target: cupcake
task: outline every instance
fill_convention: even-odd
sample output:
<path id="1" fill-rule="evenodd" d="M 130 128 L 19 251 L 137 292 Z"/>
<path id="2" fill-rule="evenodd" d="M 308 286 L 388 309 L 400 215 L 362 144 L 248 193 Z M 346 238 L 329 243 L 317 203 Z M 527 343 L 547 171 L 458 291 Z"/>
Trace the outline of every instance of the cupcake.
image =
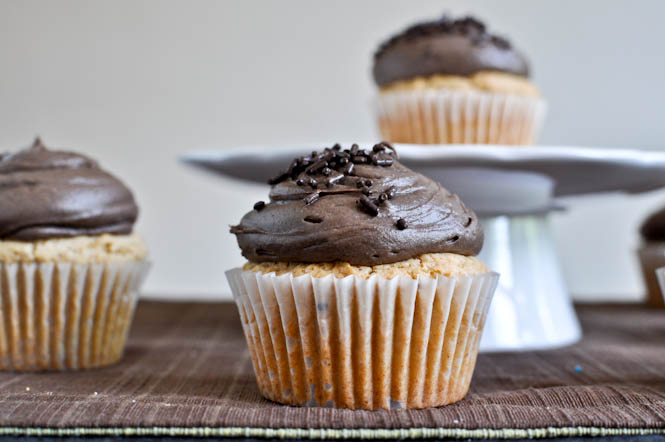
<path id="1" fill-rule="evenodd" d="M 527 60 L 506 39 L 489 33 L 483 23 L 471 17 L 455 20 L 445 16 L 438 20 L 416 24 L 381 44 L 374 56 L 373 77 L 379 89 L 377 104 L 378 125 L 383 138 L 393 142 L 427 144 L 485 144 L 526 145 L 534 143 L 547 109 L 539 91 L 529 80 L 529 68 Z"/>
<path id="2" fill-rule="evenodd" d="M 646 303 L 653 307 L 664 308 L 665 304 L 663 296 L 660 289 L 655 271 L 661 267 L 665 267 L 665 208 L 664 208 L 652 214 L 645 220 L 641 226 L 640 231 L 642 239 L 642 244 L 638 250 L 638 254 L 647 291 Z"/>
<path id="3" fill-rule="evenodd" d="M 258 202 L 232 230 L 248 263 L 227 273 L 243 326 L 259 388 L 264 397 L 283 404 L 372 410 L 434 407 L 459 401 L 468 391 L 487 310 L 499 277 L 475 257 L 482 247 L 483 232 L 476 215 L 437 183 L 401 165 L 389 143 L 376 144 L 369 152 L 355 145 L 343 151 L 339 145 L 295 159 L 285 172 L 271 180 L 270 202 Z"/>
<path id="4" fill-rule="evenodd" d="M 140 237 L 132 233 L 138 210 L 131 192 L 122 182 L 100 168 L 95 161 L 76 153 L 47 150 L 38 138 L 30 148 L 14 153 L 1 154 L 0 160 L 0 369 L 23 371 L 80 369 L 102 366 L 117 362 L 122 355 L 138 294 L 138 287 L 147 269 L 145 246 Z"/>

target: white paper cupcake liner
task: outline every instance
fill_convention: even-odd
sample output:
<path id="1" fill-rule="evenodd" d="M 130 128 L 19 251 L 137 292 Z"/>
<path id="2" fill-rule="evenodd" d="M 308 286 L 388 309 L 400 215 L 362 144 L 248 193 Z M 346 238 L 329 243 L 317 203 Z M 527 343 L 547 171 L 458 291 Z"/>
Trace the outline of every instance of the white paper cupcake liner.
<path id="1" fill-rule="evenodd" d="M 138 297 L 138 290 L 150 265 L 145 261 L 131 261 L 122 263 L 77 264 L 67 263 L 0 263 L 0 369 L 22 371 L 83 369 L 106 365 L 116 362 L 122 355 Z"/>
<path id="2" fill-rule="evenodd" d="M 659 283 L 657 275 L 659 268 L 665 266 L 665 243 L 648 243 L 638 249 L 638 254 L 641 266 L 644 281 L 646 286 L 647 292 L 646 304 L 652 307 L 662 308 L 665 307 L 665 300 L 663 296 L 662 287 Z"/>
<path id="3" fill-rule="evenodd" d="M 537 138 L 545 116 L 547 107 L 543 99 L 538 98 L 474 91 L 465 91 L 426 89 L 414 91 L 400 91 L 380 93 L 376 102 L 376 110 L 381 137 L 389 141 L 403 143 L 428 144 L 481 144 L 526 145 L 533 144 Z"/>
<path id="4" fill-rule="evenodd" d="M 397 277 L 390 280 L 374 276 L 368 280 L 351 275 L 345 278 L 280 275 L 246 271 L 236 268 L 226 273 L 238 308 L 260 391 L 268 399 L 285 404 L 360 409 L 394 409 L 434 407 L 458 401 L 467 393 L 474 367 L 485 317 L 498 281 L 498 273 L 489 273 L 461 278 Z"/>

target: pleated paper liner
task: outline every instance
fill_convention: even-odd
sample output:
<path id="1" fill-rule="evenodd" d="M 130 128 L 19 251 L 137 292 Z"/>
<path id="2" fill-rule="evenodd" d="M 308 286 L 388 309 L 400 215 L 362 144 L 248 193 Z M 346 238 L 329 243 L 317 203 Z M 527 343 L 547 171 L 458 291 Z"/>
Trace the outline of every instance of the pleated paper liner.
<path id="1" fill-rule="evenodd" d="M 389 141 L 401 143 L 430 144 L 477 144 L 530 145 L 536 141 L 545 116 L 547 107 L 545 101 L 539 98 L 474 91 L 460 91 L 427 89 L 419 91 L 398 91 L 379 94 L 376 104 L 376 110 L 381 137 Z"/>
<path id="2" fill-rule="evenodd" d="M 655 308 L 665 308 L 665 299 L 661 287 L 665 287 L 659 284 L 658 273 L 663 271 L 661 267 L 665 266 L 665 243 L 661 242 L 643 244 L 638 250 L 638 254 L 641 266 L 643 277 L 647 291 L 646 304 Z"/>
<path id="3" fill-rule="evenodd" d="M 107 365 L 118 361 L 122 355 L 138 297 L 138 290 L 150 266 L 145 260 L 115 263 L 76 264 L 68 263 L 0 263 L 0 370 L 29 371 L 83 369 Z"/>
<path id="4" fill-rule="evenodd" d="M 474 368 L 487 311 L 498 281 L 498 273 L 489 273 L 459 278 L 397 277 L 390 280 L 375 276 L 369 279 L 351 276 L 345 278 L 300 276 L 268 274 L 233 269 L 226 273 L 239 311 L 260 391 L 268 399 L 285 404 L 360 409 L 394 409 L 434 407 L 455 402 L 466 396 Z"/>
<path id="5" fill-rule="evenodd" d="M 659 287 L 661 292 L 661 296 L 665 299 L 665 267 L 660 267 L 655 270 L 655 272 Z"/>

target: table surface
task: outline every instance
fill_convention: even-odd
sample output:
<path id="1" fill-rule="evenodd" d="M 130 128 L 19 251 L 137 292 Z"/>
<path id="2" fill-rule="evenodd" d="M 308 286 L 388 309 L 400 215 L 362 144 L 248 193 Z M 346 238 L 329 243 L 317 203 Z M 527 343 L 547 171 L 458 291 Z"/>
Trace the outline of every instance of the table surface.
<path id="1" fill-rule="evenodd" d="M 179 436 L 257 437 L 390 438 L 422 436 L 480 438 L 651 434 L 665 431 L 665 312 L 632 305 L 593 305 L 577 306 L 585 335 L 582 343 L 566 348 L 541 352 L 481 354 L 467 399 L 456 404 L 435 409 L 369 412 L 321 408 L 286 407 L 262 399 L 255 385 L 250 361 L 235 308 L 232 304 L 145 302 L 139 304 L 124 359 L 114 366 L 82 372 L 16 374 L 0 372 L 0 435 Z"/>

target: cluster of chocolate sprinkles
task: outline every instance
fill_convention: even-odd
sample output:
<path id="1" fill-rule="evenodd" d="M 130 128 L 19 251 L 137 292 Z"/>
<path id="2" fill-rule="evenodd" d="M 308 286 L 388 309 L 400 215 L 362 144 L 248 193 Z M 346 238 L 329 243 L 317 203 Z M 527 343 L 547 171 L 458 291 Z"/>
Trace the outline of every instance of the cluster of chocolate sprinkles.
<path id="1" fill-rule="evenodd" d="M 315 188 L 322 184 L 328 187 L 335 185 L 346 176 L 355 176 L 355 164 L 368 164 L 386 167 L 392 165 L 395 154 L 394 148 L 388 142 L 382 142 L 373 146 L 371 153 L 359 148 L 358 144 L 353 144 L 350 149 L 342 149 L 339 143 L 330 148 L 326 148 L 321 152 L 314 151 L 309 155 L 302 156 L 293 160 L 286 171 L 282 172 L 268 181 L 272 186 L 288 179 L 295 180 L 297 185 Z"/>
<path id="2" fill-rule="evenodd" d="M 320 197 L 330 194 L 325 190 L 340 184 L 348 184 L 348 180 L 343 183 L 344 178 L 353 177 L 360 196 L 357 202 L 358 208 L 372 216 L 378 216 L 381 206 L 396 196 L 396 190 L 393 186 L 381 191 L 373 189 L 373 183 L 371 179 L 354 176 L 356 165 L 365 165 L 379 167 L 391 167 L 397 155 L 393 146 L 387 142 L 381 142 L 374 145 L 371 150 L 360 149 L 357 144 L 353 144 L 350 149 L 342 149 L 339 143 L 320 152 L 314 151 L 309 155 L 302 156 L 293 160 L 287 169 L 268 181 L 269 185 L 275 185 L 287 180 L 293 180 L 297 186 L 309 187 L 315 191 L 307 194 L 304 200 L 305 205 L 314 204 Z M 304 220 L 311 223 L 320 223 L 324 219 L 314 216 L 307 216 Z M 403 219 L 399 219 L 395 224 L 399 230 L 407 229 L 407 222 Z M 260 201 L 255 204 L 254 209 L 260 212 L 266 204 Z"/>
<path id="3" fill-rule="evenodd" d="M 473 17 L 469 16 L 455 20 L 444 14 L 440 19 L 433 21 L 416 24 L 408 28 L 399 34 L 394 36 L 382 44 L 380 46 L 375 53 L 375 58 L 379 57 L 389 48 L 401 41 L 412 41 L 423 37 L 440 34 L 453 34 L 462 35 L 468 37 L 474 45 L 478 46 L 489 43 L 493 44 L 499 48 L 507 50 L 511 48 L 510 42 L 504 38 L 496 35 L 489 34 L 484 23 Z"/>

